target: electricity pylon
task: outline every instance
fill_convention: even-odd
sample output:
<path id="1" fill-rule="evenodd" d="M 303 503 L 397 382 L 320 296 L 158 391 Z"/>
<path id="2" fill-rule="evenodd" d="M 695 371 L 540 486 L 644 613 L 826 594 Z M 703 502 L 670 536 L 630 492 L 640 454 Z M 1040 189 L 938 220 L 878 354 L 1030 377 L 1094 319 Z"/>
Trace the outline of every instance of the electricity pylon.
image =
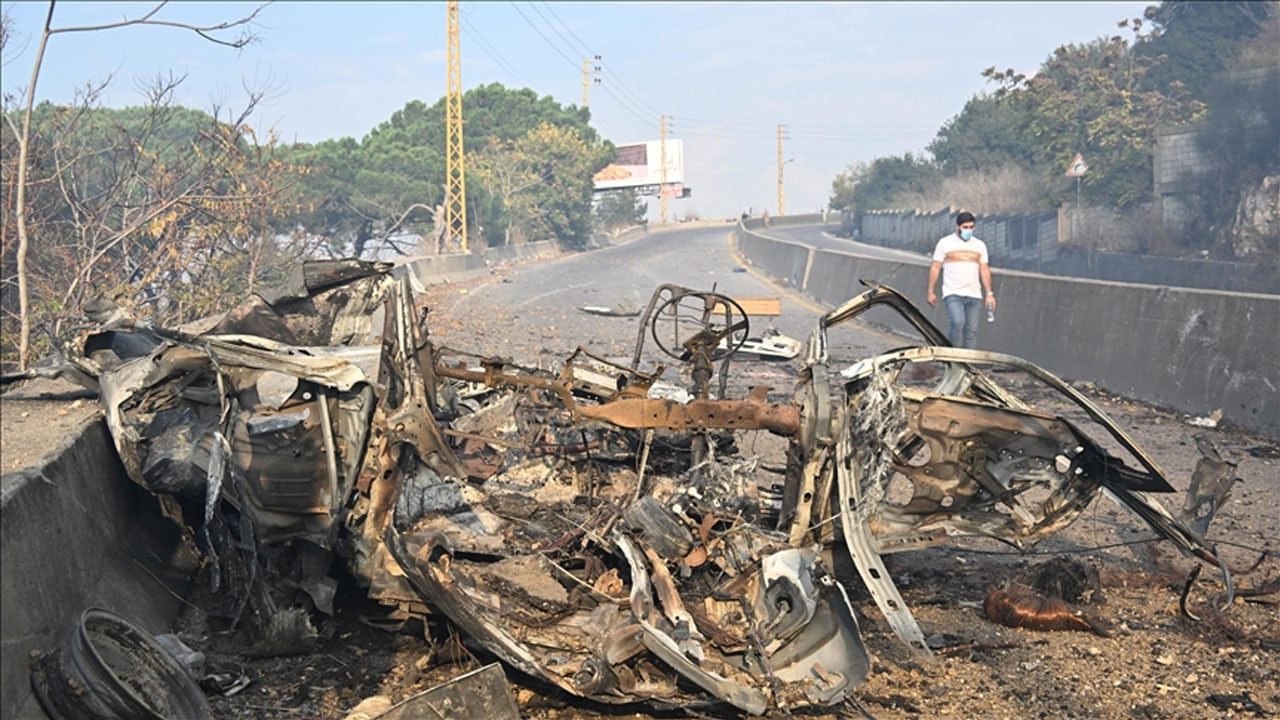
<path id="1" fill-rule="evenodd" d="M 783 143 L 786 125 L 778 123 L 777 131 L 777 216 L 785 215 L 784 192 L 784 174 Z"/>
<path id="2" fill-rule="evenodd" d="M 602 67 L 598 64 L 601 60 L 601 55 L 595 55 L 593 59 L 583 59 L 582 96 L 582 107 L 589 107 L 589 89 L 592 84 L 601 84 L 600 78 L 592 76 L 600 74 Z M 598 63 L 593 66 L 592 63 Z"/>
<path id="3" fill-rule="evenodd" d="M 460 55 L 458 9 L 457 0 L 448 0 L 447 5 L 447 43 L 446 150 L 445 238 L 449 245 L 457 244 L 464 252 L 468 251 L 466 208 L 466 188 L 464 158 L 462 103 L 462 89 L 460 77 Z"/>
<path id="4" fill-rule="evenodd" d="M 661 163 L 659 193 L 660 201 L 660 213 L 661 223 L 667 223 L 667 197 L 666 193 L 667 175 L 667 157 L 665 149 L 665 145 L 667 129 L 667 115 L 660 115 L 660 149 Z"/>

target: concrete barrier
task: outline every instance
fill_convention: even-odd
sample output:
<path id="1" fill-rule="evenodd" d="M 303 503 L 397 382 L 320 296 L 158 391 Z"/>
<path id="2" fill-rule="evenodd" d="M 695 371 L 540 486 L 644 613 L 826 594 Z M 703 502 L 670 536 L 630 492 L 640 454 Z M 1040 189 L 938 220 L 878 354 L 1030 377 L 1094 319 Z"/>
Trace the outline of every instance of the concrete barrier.
<path id="1" fill-rule="evenodd" d="M 486 248 L 483 254 L 483 259 L 491 264 L 516 261 L 524 261 L 551 257 L 559 254 L 560 250 L 557 243 L 549 241 L 538 242 Z"/>
<path id="2" fill-rule="evenodd" d="M 30 688 L 28 661 L 30 651 L 53 649 L 72 631 L 81 613 L 90 606 L 107 607 L 152 633 L 166 632 L 179 607 L 176 599 L 161 582 L 181 594 L 194 567 L 194 557 L 184 556 L 177 526 L 159 515 L 156 500 L 127 478 L 100 414 L 94 413 L 65 435 L 38 463 L 0 476 L 0 566 L 4 570 L 0 590 L 0 718 L 44 718 Z M 5 399 L 6 410 L 14 411 L 16 400 Z"/>
<path id="3" fill-rule="evenodd" d="M 407 258 L 397 264 L 392 273 L 397 279 L 412 273 L 415 291 L 427 286 L 454 282 L 460 282 L 490 274 L 490 270 L 483 255 L 468 253 Z"/>
<path id="4" fill-rule="evenodd" d="M 823 224 L 827 222 L 822 213 L 811 213 L 809 214 L 787 215 L 769 218 L 769 229 L 788 227 Z M 754 231 L 764 229 L 762 217 L 751 217 L 737 223 L 746 229 Z M 830 222 L 839 222 L 840 218 L 834 214 L 830 214 Z"/>
<path id="5" fill-rule="evenodd" d="M 741 231 L 739 235 L 739 250 L 754 263 L 773 276 L 782 280 L 792 287 L 801 290 L 805 288 L 805 272 L 809 265 L 814 250 L 801 244 L 778 241 L 750 231 Z"/>
<path id="6" fill-rule="evenodd" d="M 1071 380 L 1090 380 L 1114 392 L 1195 415 L 1206 415 L 1220 408 L 1230 422 L 1273 434 L 1280 432 L 1280 296 L 1175 288 L 1070 278 L 996 269 L 993 273 L 996 292 L 1001 304 L 996 324 L 983 324 L 979 337 L 981 347 L 1023 357 Z M 924 305 L 929 263 L 926 259 L 880 260 L 849 251 L 816 250 L 803 245 L 766 237 L 740 224 L 736 234 L 739 250 L 759 268 L 829 306 L 837 304 L 863 291 L 859 279 L 876 280 L 893 286 L 911 297 L 940 328 L 946 329 L 945 311 Z M 797 267 L 808 267 L 797 282 Z"/>

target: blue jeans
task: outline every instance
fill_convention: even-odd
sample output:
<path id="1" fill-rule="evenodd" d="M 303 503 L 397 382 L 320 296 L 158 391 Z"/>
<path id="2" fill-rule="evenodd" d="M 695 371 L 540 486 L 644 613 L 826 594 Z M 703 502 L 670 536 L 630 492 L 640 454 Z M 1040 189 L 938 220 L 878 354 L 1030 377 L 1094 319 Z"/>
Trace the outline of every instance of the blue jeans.
<path id="1" fill-rule="evenodd" d="M 976 340 L 980 317 L 985 303 L 982 298 L 949 295 L 943 298 L 949 320 L 948 333 L 948 339 L 954 347 L 976 348 Z"/>

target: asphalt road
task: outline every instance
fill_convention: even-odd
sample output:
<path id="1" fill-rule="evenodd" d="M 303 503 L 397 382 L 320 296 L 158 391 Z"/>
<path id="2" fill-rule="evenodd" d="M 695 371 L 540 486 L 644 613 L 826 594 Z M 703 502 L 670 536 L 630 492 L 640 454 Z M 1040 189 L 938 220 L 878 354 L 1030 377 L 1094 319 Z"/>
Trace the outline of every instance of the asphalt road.
<path id="1" fill-rule="evenodd" d="M 874 258 L 886 260 L 896 260 L 909 259 L 927 261 L 928 257 L 918 253 L 866 244 L 835 236 L 832 231 L 839 226 L 827 225 L 825 226 L 810 226 L 775 228 L 757 232 L 778 239 L 803 244 L 819 249 L 850 251 Z"/>
<path id="2" fill-rule="evenodd" d="M 507 357 L 521 364 L 554 366 L 580 345 L 595 353 L 628 364 L 635 347 L 639 317 L 598 317 L 578 310 L 585 305 L 612 307 L 624 301 L 643 310 L 657 285 L 673 283 L 700 290 L 713 289 L 731 297 L 782 296 L 781 317 L 752 317 L 750 335 L 757 336 L 771 324 L 783 333 L 803 342 L 823 309 L 795 293 L 775 287 L 753 269 L 743 272 L 732 251 L 728 226 L 655 233 L 618 246 L 527 265 L 504 272 L 504 276 L 461 287 L 445 286 L 435 289 L 431 297 L 430 329 L 437 343 L 460 349 Z M 905 343 L 873 328 L 849 326 L 832 335 L 833 345 L 852 360 Z M 788 362 L 747 362 L 748 374 L 779 388 L 791 388 L 800 359 Z M 656 352 L 651 337 L 646 337 L 644 360 L 651 364 L 675 362 Z"/>
<path id="3" fill-rule="evenodd" d="M 1098 570 L 1107 603 L 1088 608 L 1118 630 L 1116 638 L 1064 633 L 1044 638 L 984 621 L 979 610 L 988 591 L 1016 578 L 1044 557 L 1023 557 L 991 540 L 963 538 L 936 548 L 893 556 L 891 570 L 926 635 L 946 644 L 976 650 L 945 657 L 940 668 L 920 671 L 902 660 L 902 651 L 856 579 L 847 576 L 868 648 L 877 656 L 876 671 L 858 695 L 883 720 L 923 717 L 1211 717 L 1202 698 L 1209 693 L 1247 693 L 1275 705 L 1275 657 L 1256 638 L 1273 637 L 1277 626 L 1272 607 L 1237 603 L 1228 614 L 1214 615 L 1214 623 L 1189 624 L 1178 617 L 1178 591 L 1191 566 L 1166 543 L 1149 543 L 1147 527 L 1110 502 L 1098 502 L 1076 522 L 1043 542 L 1036 552 L 1076 554 Z M 821 309 L 751 272 L 737 272 L 727 227 L 656 233 L 622 246 L 502 270 L 500 275 L 471 283 L 430 288 L 432 336 L 445 345 L 554 368 L 578 346 L 629 363 L 639 319 L 592 316 L 575 309 L 585 304 L 611 306 L 625 300 L 643 307 L 655 286 L 665 282 L 721 291 L 732 296 L 781 295 L 784 314 L 773 322 L 783 332 L 803 341 Z M 1275 440 L 1227 428 L 1207 431 L 1244 479 L 1216 516 L 1210 535 L 1232 567 L 1249 568 L 1264 545 L 1273 548 L 1277 511 Z M 1201 431 L 1178 413 L 1142 405 L 1088 386 L 1083 390 L 1165 468 L 1174 486 L 1184 491 L 1201 456 L 1196 447 Z M 785 362 L 737 362 L 731 370 L 730 396 L 741 397 L 743 385 L 769 385 L 773 402 L 787 402 L 800 364 L 799 359 Z M 996 380 L 1042 411 L 1060 415 L 1102 443 L 1108 441 L 1083 412 L 1055 393 L 1010 373 Z M 836 327 L 831 344 L 858 359 L 906 343 L 863 324 Z M 773 229 L 776 237 L 828 245 L 849 242 L 825 237 L 815 228 Z M 743 438 L 744 452 L 764 458 L 781 457 L 784 447 Z M 1256 573 L 1238 575 L 1241 585 L 1254 587 L 1275 575 L 1272 564 Z M 1196 593 L 1206 614 L 1217 587 L 1203 577 Z M 1174 512 L 1183 499 L 1176 494 L 1159 498 Z M 558 712 L 557 717 L 586 718 L 594 711 Z"/>

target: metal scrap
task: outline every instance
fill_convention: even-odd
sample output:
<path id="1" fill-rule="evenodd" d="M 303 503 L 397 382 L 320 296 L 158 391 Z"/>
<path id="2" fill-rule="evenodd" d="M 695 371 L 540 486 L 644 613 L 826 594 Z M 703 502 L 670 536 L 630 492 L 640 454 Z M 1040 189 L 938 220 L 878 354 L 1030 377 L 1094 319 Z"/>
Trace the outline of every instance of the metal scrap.
<path id="1" fill-rule="evenodd" d="M 731 361 L 750 344 L 748 316 L 731 297 L 672 285 L 659 286 L 645 309 L 630 366 L 575 350 L 555 372 L 435 345 L 405 281 L 392 282 L 382 266 L 341 263 L 326 269 L 303 266 L 291 290 L 255 298 L 200 334 L 131 324 L 91 334 L 73 354 L 77 368 L 99 383 L 112 435 L 130 476 L 145 488 L 177 498 L 216 566 L 212 577 L 241 599 L 247 634 L 270 632 L 270 617 L 332 613 L 332 564 L 340 561 L 393 618 L 441 616 L 507 665 L 575 695 L 604 703 L 722 701 L 749 713 L 840 703 L 865 681 L 871 665 L 846 588 L 823 557 L 834 546 L 851 554 L 862 581 L 896 632 L 923 660 L 933 656 L 881 556 L 976 534 L 1026 547 L 1072 522 L 1098 493 L 1106 493 L 1184 551 L 1220 566 L 1211 546 L 1147 494 L 1172 491 L 1159 467 L 1090 401 L 1048 372 L 1011 356 L 955 348 L 900 293 L 879 285 L 822 317 L 807 344 L 792 403 L 767 403 L 768 387 L 728 398 Z M 920 331 L 925 344 L 834 368 L 826 351 L 826 331 L 874 306 L 891 306 Z M 1130 456 L 1131 467 L 1062 417 L 1036 412 L 980 371 L 987 366 L 1021 369 L 1079 406 Z M 790 444 L 786 469 L 771 471 L 736 450 L 737 431 L 771 431 Z M 687 388 L 660 381 L 666 367 L 639 369 L 646 341 L 687 370 Z M 923 387 L 910 367 L 940 365 L 933 384 Z M 361 346 L 374 314 L 383 318 L 378 345 Z"/>

